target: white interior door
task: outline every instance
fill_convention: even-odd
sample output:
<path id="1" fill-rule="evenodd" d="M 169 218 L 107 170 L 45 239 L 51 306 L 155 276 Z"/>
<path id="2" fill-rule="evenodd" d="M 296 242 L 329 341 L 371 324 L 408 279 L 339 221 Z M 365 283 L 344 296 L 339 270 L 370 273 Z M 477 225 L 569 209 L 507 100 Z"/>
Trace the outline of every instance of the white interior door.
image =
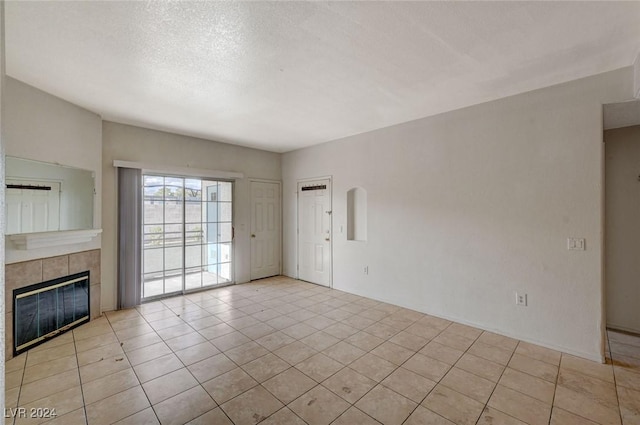
<path id="1" fill-rule="evenodd" d="M 55 231 L 60 229 L 60 182 L 22 181 L 8 179 L 6 183 L 10 186 L 6 192 L 6 234 Z M 21 188 L 12 188 L 12 186 Z"/>
<path id="2" fill-rule="evenodd" d="M 331 215 L 332 211 L 331 202 L 331 180 L 326 178 L 321 180 L 298 182 L 298 275 L 299 279 L 326 286 L 331 286 Z"/>
<path id="3" fill-rule="evenodd" d="M 280 223 L 280 184 L 275 182 L 251 181 L 251 279 L 258 279 L 280 274 L 280 261 L 281 255 L 280 240 L 281 236 Z"/>

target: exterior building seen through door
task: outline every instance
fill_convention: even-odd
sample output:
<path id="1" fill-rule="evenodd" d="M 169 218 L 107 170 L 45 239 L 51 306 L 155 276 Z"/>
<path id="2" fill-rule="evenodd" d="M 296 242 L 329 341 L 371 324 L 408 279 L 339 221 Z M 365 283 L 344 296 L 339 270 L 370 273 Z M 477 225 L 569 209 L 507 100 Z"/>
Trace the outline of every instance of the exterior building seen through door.
<path id="1" fill-rule="evenodd" d="M 228 181 L 220 181 L 190 177 L 151 175 L 143 175 L 143 206 L 142 298 L 147 299 L 192 291 L 217 285 L 232 283 L 233 259 L 233 229 L 232 225 L 233 209 L 233 183 Z"/>
<path id="2" fill-rule="evenodd" d="M 298 182 L 298 278 L 302 280 L 326 286 L 331 286 L 331 263 L 332 259 L 331 252 L 332 223 L 331 218 L 332 211 L 331 202 L 331 179 L 318 179 L 320 180 Z"/>
<path id="3" fill-rule="evenodd" d="M 281 236 L 280 201 L 280 182 L 251 181 L 251 242 L 251 280 L 259 279 L 280 274 L 281 248 L 280 240 Z"/>

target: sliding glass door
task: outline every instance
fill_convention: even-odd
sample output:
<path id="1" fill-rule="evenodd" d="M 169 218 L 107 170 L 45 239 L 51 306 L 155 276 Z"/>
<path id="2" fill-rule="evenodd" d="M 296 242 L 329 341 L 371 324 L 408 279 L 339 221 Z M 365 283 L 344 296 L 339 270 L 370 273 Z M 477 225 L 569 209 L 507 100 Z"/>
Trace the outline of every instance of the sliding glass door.
<path id="1" fill-rule="evenodd" d="M 232 182 L 203 179 L 153 175 L 143 175 L 143 261 L 142 298 L 147 299 L 172 294 L 180 293 L 232 282 L 232 240 L 233 236 L 232 219 Z"/>

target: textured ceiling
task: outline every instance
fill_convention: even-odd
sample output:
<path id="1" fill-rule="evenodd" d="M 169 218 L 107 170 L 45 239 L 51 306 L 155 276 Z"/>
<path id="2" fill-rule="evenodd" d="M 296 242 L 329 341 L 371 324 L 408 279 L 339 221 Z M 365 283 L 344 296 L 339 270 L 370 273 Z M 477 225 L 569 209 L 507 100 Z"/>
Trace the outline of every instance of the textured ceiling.
<path id="1" fill-rule="evenodd" d="M 283 152 L 631 65 L 640 47 L 640 2 L 191 2 L 170 1 L 126 2 L 6 2 L 6 74 L 102 115 L 104 119 L 264 149 Z"/>

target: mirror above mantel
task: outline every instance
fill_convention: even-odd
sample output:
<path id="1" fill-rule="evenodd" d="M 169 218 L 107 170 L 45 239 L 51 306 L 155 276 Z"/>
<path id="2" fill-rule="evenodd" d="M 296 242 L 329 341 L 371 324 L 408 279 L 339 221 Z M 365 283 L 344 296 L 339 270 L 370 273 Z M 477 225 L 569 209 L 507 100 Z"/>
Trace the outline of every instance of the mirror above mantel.
<path id="1" fill-rule="evenodd" d="M 6 234 L 17 249 L 29 249 L 68 244 L 88 242 L 102 231 L 94 228 L 95 173 L 89 170 L 20 158 L 7 156 L 5 163 L 6 202 L 5 211 Z"/>

